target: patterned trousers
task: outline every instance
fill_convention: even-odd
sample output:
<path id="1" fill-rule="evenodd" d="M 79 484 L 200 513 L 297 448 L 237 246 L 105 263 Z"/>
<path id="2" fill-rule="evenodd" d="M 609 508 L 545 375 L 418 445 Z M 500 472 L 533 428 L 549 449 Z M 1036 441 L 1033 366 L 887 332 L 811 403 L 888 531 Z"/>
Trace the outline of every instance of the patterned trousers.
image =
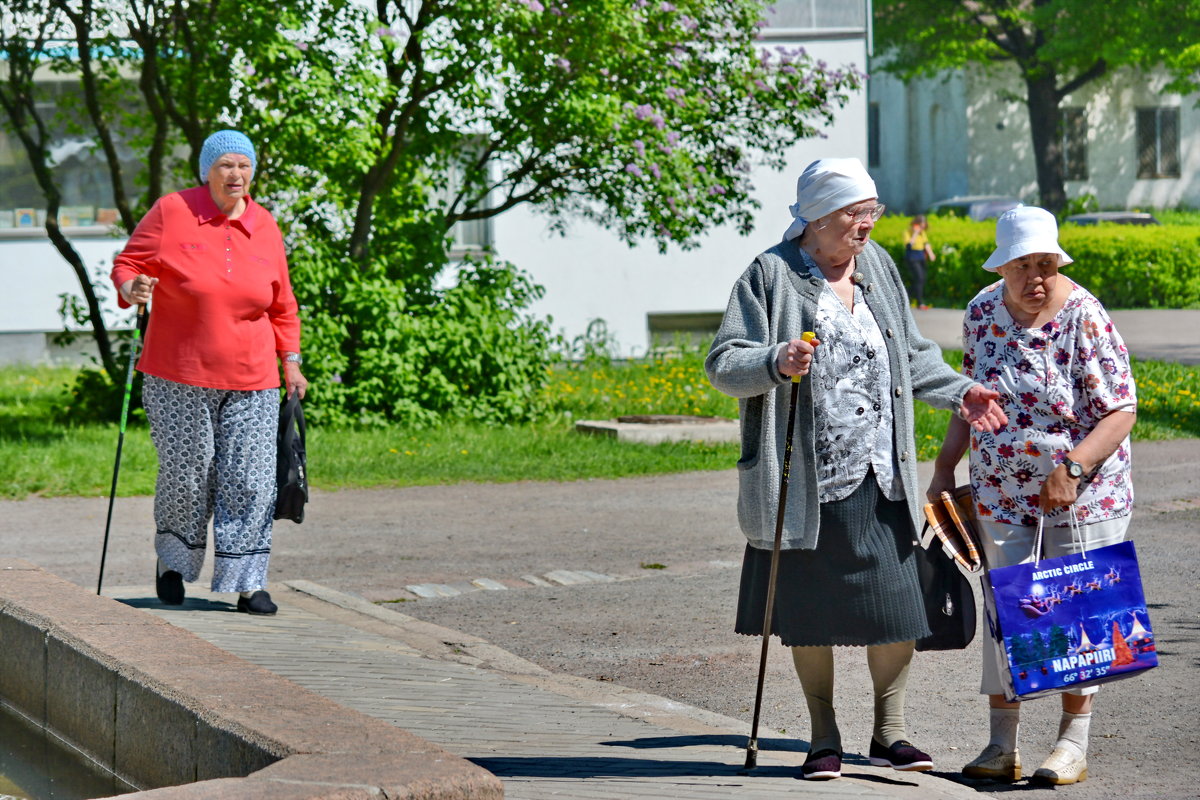
<path id="1" fill-rule="evenodd" d="M 211 589 L 215 592 L 250 591 L 265 587 L 270 553 L 276 486 L 276 442 L 279 402 L 278 389 L 243 391 L 197 387 L 147 375 L 143 385 L 143 399 L 159 461 L 154 510 L 156 526 L 155 549 L 165 568 L 179 572 L 189 582 L 197 580 L 204 561 L 209 520 L 213 520 L 214 570 Z"/>

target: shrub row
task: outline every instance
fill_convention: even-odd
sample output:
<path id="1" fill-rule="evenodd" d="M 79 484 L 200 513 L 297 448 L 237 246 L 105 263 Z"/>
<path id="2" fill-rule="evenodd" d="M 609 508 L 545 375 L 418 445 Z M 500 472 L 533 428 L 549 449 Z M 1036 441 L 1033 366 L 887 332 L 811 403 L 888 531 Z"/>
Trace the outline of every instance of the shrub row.
<path id="1" fill-rule="evenodd" d="M 1108 308 L 1200 308 L 1200 225 L 1128 226 L 1111 224 L 1095 226 L 1064 225 L 1060 232 L 1060 245 L 1075 260 L 1064 273 L 1089 290 Z M 925 300 L 941 306 L 962 307 L 981 289 L 998 279 L 980 268 L 994 248 L 995 221 L 978 222 L 932 216 L 928 233 L 938 259 L 929 268 Z M 887 249 L 905 274 L 903 233 L 909 222 L 909 217 L 891 216 L 880 219 L 871 237 Z"/>

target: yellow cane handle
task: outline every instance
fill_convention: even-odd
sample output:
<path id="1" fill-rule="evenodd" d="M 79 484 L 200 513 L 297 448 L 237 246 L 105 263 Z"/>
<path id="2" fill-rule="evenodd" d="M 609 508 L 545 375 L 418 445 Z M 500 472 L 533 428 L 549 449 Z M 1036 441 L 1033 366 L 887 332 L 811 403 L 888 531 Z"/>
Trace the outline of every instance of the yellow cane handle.
<path id="1" fill-rule="evenodd" d="M 815 332 L 810 331 L 802 332 L 801 340 L 805 342 L 811 342 L 815 337 Z M 791 379 L 793 383 L 800 383 L 802 376 L 798 375 L 794 375 Z"/>

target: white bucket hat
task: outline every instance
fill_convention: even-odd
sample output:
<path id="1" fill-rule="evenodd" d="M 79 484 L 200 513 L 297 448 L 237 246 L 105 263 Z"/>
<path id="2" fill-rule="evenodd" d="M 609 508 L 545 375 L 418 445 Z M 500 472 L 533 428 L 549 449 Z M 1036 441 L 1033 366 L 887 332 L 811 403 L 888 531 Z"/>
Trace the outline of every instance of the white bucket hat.
<path id="1" fill-rule="evenodd" d="M 983 269 L 994 272 L 1012 260 L 1034 253 L 1057 253 L 1060 257 L 1060 267 L 1072 263 L 1073 259 L 1063 251 L 1057 241 L 1058 229 L 1056 219 L 1052 213 L 1041 208 L 1029 206 L 1019 206 L 1000 215 L 996 225 L 996 248 L 983 265 Z"/>
<path id="2" fill-rule="evenodd" d="M 858 158 L 832 158 L 816 160 L 807 166 L 797 181 L 797 202 L 789 207 L 793 221 L 784 234 L 784 242 L 801 235 L 808 223 L 849 205 L 879 196 L 875 184 Z"/>

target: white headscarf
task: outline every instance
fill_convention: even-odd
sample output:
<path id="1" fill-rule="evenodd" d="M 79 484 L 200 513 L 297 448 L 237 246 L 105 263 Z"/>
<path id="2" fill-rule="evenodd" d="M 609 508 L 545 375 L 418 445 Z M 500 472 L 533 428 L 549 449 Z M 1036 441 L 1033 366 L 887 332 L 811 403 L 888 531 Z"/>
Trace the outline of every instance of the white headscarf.
<path id="1" fill-rule="evenodd" d="M 814 160 L 803 172 L 797 182 L 797 202 L 789 207 L 794 220 L 783 235 L 786 241 L 800 236 L 808 223 L 832 212 L 858 202 L 878 196 L 875 183 L 857 158 L 834 158 Z"/>

